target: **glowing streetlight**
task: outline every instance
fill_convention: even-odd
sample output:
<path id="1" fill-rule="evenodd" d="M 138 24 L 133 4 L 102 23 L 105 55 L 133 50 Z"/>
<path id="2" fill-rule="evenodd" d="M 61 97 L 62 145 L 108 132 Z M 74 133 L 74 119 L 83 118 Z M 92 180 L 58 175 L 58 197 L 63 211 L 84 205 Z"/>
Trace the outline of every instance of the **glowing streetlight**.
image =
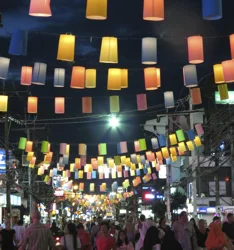
<path id="1" fill-rule="evenodd" d="M 73 186 L 73 188 L 75 191 L 78 190 L 78 185 L 74 185 L 76 186 Z"/>
<path id="2" fill-rule="evenodd" d="M 117 117 L 113 116 L 112 116 L 109 121 L 109 125 L 114 128 L 118 127 L 119 125 L 119 119 Z"/>

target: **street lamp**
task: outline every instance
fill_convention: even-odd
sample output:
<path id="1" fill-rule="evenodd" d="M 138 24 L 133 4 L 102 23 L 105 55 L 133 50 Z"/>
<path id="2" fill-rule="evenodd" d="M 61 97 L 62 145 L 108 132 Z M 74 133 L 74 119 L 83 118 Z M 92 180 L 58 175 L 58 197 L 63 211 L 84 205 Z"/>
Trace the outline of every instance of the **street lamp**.
<path id="1" fill-rule="evenodd" d="M 119 125 L 119 119 L 117 117 L 113 116 L 109 119 L 109 125 L 114 128 L 118 127 Z"/>

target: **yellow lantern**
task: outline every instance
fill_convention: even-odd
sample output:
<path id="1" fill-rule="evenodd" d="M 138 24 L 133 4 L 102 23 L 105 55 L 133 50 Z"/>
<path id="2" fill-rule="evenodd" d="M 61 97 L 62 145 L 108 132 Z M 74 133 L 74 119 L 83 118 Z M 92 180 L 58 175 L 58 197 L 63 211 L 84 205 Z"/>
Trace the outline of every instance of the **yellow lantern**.
<path id="1" fill-rule="evenodd" d="M 85 74 L 85 88 L 96 88 L 96 69 L 86 69 Z"/>
<path id="2" fill-rule="evenodd" d="M 8 108 L 8 96 L 2 95 L 0 95 L 0 112 L 7 112 Z"/>
<path id="3" fill-rule="evenodd" d="M 194 142 L 197 148 L 198 147 L 202 145 L 201 140 L 199 136 L 196 136 L 194 140 Z"/>
<path id="4" fill-rule="evenodd" d="M 186 143 L 189 150 L 189 151 L 193 151 L 194 149 L 194 145 L 192 141 L 187 141 Z"/>
<path id="5" fill-rule="evenodd" d="M 117 68 L 110 68 L 108 71 L 108 78 L 107 89 L 110 90 L 121 90 L 122 78 L 122 73 L 121 69 Z"/>
<path id="6" fill-rule="evenodd" d="M 171 147 L 170 150 L 171 157 L 176 157 L 177 156 L 177 152 L 175 147 Z"/>
<path id="7" fill-rule="evenodd" d="M 100 60 L 99 58 L 100 63 L 118 63 L 118 41 L 116 37 L 103 37 L 102 40 L 101 50 L 100 55 Z"/>
<path id="8" fill-rule="evenodd" d="M 215 82 L 216 84 L 220 84 L 225 82 L 224 78 L 224 74 L 222 64 L 215 64 L 217 65 L 213 65 L 214 77 Z"/>
<path id="9" fill-rule="evenodd" d="M 121 88 L 128 88 L 128 69 L 121 69 Z"/>
<path id="10" fill-rule="evenodd" d="M 86 13 L 86 17 L 87 19 L 96 20 L 103 20 L 107 19 L 107 0 L 87 0 Z"/>
<path id="11" fill-rule="evenodd" d="M 173 134 L 169 135 L 169 137 L 171 146 L 172 145 L 176 145 L 177 143 L 177 141 L 176 134 Z"/>
<path id="12" fill-rule="evenodd" d="M 186 147 L 184 142 L 180 142 L 178 145 L 179 151 L 183 153 L 186 151 Z"/>
<path id="13" fill-rule="evenodd" d="M 75 50 L 75 36 L 70 34 L 61 34 L 59 39 L 59 43 L 57 56 L 57 60 L 67 61 L 74 62 Z"/>
<path id="14" fill-rule="evenodd" d="M 168 148 L 166 147 L 162 148 L 161 149 L 163 155 L 164 160 L 165 159 L 169 158 L 169 155 Z"/>

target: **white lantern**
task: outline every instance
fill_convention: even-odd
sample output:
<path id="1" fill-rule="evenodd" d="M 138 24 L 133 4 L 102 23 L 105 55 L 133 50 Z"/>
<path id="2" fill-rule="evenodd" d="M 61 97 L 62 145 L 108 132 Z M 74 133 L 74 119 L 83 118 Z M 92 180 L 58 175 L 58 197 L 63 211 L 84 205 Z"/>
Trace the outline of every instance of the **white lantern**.
<path id="1" fill-rule="evenodd" d="M 36 62 L 34 65 L 33 72 L 32 80 L 32 84 L 39 85 L 45 85 L 46 78 L 47 64 L 43 63 Z"/>
<path id="2" fill-rule="evenodd" d="M 54 73 L 54 87 L 64 87 L 65 81 L 65 69 L 61 68 L 55 68 Z"/>
<path id="3" fill-rule="evenodd" d="M 7 77 L 9 68 L 10 60 L 9 58 L 0 57 L 0 79 L 6 79 Z"/>

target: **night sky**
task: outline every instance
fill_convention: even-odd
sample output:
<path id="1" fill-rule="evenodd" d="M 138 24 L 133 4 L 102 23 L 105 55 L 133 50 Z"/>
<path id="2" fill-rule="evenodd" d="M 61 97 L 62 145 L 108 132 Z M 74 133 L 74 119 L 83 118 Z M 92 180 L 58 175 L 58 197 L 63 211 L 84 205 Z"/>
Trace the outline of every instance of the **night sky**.
<path id="1" fill-rule="evenodd" d="M 11 115 L 20 119 L 25 119 L 25 113 L 28 93 L 39 97 L 39 112 L 37 117 L 26 116 L 30 121 L 29 127 L 45 125 L 44 135 L 40 132 L 34 134 L 36 140 L 40 140 L 46 137 L 53 143 L 65 142 L 75 144 L 86 143 L 93 147 L 92 151 L 88 149 L 88 153 L 97 155 L 97 143 L 104 142 L 110 142 L 111 153 L 116 154 L 116 142 L 126 140 L 130 142 L 145 136 L 142 126 L 146 120 L 155 118 L 158 109 L 164 112 L 163 99 L 163 92 L 172 90 L 176 100 L 188 96 L 188 90 L 183 85 L 182 67 L 188 64 L 187 45 L 186 37 L 194 35 L 200 35 L 204 37 L 205 63 L 197 65 L 199 79 L 212 72 L 213 64 L 230 59 L 229 39 L 228 35 L 234 33 L 233 17 L 234 9 L 234 2 L 230 0 L 223 1 L 223 19 L 216 21 L 206 21 L 202 19 L 201 0 L 165 0 L 165 20 L 161 22 L 153 22 L 143 21 L 142 15 L 143 11 L 143 0 L 109 0 L 108 7 L 108 19 L 104 21 L 93 21 L 85 18 L 86 0 L 51 0 L 52 17 L 46 18 L 30 17 L 28 13 L 30 0 L 1 0 L 0 9 L 3 14 L 3 22 L 4 28 L 0 30 L 0 55 L 11 58 L 9 78 L 6 83 L 5 91 L 19 91 L 18 96 L 13 96 L 9 102 L 9 110 Z M 148 106 L 160 106 L 144 112 L 137 112 L 136 99 L 136 94 L 145 93 L 143 67 L 141 60 L 141 38 L 148 36 L 158 38 L 158 60 L 157 67 L 161 68 L 162 87 L 158 90 L 147 92 Z M 23 65 L 33 66 L 34 62 L 43 62 L 48 64 L 48 78 L 45 86 L 37 86 L 33 85 L 29 87 L 20 86 L 20 70 Z M 80 90 L 70 89 L 70 82 L 71 68 L 75 65 L 90 68 L 97 68 L 97 88 Z M 99 64 L 100 41 L 102 36 L 115 36 L 119 38 L 119 61 L 118 65 Z M 70 33 L 76 35 L 76 55 L 74 64 L 56 60 L 59 34 Z M 28 53 L 26 57 L 9 56 L 8 51 L 10 40 L 10 34 L 17 28 L 29 30 Z M 129 68 L 129 88 L 119 91 L 107 91 L 107 71 L 109 67 Z M 121 115 L 122 124 L 118 130 L 108 129 L 106 114 L 109 114 L 109 95 L 119 95 L 121 111 L 130 111 Z M 53 74 L 56 67 L 66 68 L 66 83 L 63 89 L 53 87 Z M 89 118 L 81 113 L 81 100 L 82 96 L 93 96 L 93 116 Z M 66 96 L 66 113 L 62 115 L 54 115 L 54 96 Z M 23 132 L 12 132 L 10 136 L 11 142 L 16 142 Z M 70 117 L 80 117 L 69 121 L 74 123 L 64 124 L 69 120 L 50 121 L 51 118 L 67 118 Z M 203 99 L 212 98 L 203 92 Z M 44 122 L 39 119 L 46 119 Z"/>

